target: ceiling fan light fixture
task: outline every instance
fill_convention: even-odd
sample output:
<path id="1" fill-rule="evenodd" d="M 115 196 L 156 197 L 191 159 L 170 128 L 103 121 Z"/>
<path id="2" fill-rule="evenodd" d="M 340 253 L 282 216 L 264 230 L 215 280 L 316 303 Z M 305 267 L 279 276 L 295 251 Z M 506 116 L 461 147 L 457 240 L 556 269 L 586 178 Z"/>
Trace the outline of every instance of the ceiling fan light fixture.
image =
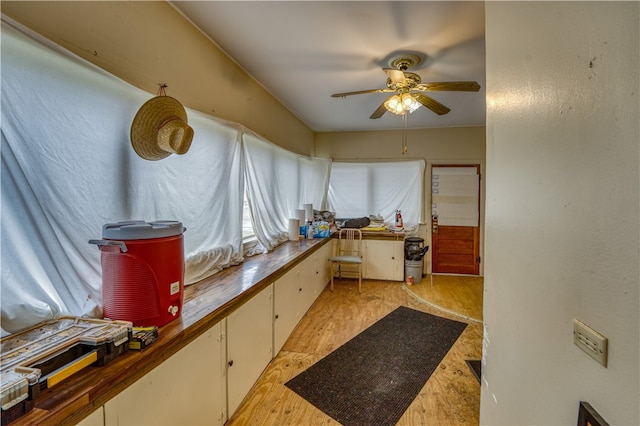
<path id="1" fill-rule="evenodd" d="M 403 108 L 408 109 L 412 107 L 415 102 L 415 101 L 412 96 L 408 93 L 403 93 L 401 97 Z"/>
<path id="2" fill-rule="evenodd" d="M 384 103 L 385 108 L 389 111 L 397 115 L 401 115 L 405 112 L 402 101 L 400 96 L 396 94 L 388 98 Z"/>
<path id="3" fill-rule="evenodd" d="M 402 103 L 404 110 L 410 113 L 411 113 L 417 109 L 420 105 L 418 101 L 409 93 L 403 93 L 401 99 L 402 99 Z"/>
<path id="4" fill-rule="evenodd" d="M 394 95 L 387 99 L 384 103 L 385 108 L 390 112 L 397 115 L 402 115 L 408 112 L 411 113 L 417 109 L 420 105 L 419 102 L 409 93 L 407 92 L 400 95 L 398 94 Z"/>

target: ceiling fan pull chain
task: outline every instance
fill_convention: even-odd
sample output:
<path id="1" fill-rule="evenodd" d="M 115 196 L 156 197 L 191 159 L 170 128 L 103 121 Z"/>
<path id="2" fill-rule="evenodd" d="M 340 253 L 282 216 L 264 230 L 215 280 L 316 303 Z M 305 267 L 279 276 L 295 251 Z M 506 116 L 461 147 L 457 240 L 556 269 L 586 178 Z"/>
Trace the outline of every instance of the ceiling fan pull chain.
<path id="1" fill-rule="evenodd" d="M 408 152 L 407 141 L 406 133 L 407 121 L 407 115 L 409 115 L 405 112 L 402 116 L 402 122 L 403 126 L 401 131 L 402 133 L 402 155 L 406 154 Z"/>

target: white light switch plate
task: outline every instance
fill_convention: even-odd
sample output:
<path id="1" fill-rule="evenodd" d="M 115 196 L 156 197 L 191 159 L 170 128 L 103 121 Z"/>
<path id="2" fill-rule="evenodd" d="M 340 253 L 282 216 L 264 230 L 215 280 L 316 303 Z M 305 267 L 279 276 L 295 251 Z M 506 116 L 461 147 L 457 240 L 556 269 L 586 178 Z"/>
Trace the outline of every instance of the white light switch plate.
<path id="1" fill-rule="evenodd" d="M 607 367 L 608 339 L 604 336 L 582 322 L 574 318 L 574 328 L 573 332 L 574 338 L 574 344 L 605 367 Z"/>

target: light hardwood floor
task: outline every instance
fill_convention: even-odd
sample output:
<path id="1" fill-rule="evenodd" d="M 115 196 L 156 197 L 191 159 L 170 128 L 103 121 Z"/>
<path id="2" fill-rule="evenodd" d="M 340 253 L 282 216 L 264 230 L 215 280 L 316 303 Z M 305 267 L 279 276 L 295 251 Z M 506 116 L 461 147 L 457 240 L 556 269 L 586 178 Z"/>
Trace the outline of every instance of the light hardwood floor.
<path id="1" fill-rule="evenodd" d="M 479 425 L 480 386 L 464 360 L 481 359 L 482 336 L 482 278 L 477 277 L 433 275 L 433 283 L 430 277 L 423 278 L 422 282 L 411 286 L 398 282 L 364 280 L 362 286 L 362 294 L 357 293 L 357 280 L 336 280 L 334 292 L 326 288 L 298 325 L 280 352 L 269 365 L 227 425 L 340 425 L 335 421 L 284 385 L 288 381 L 399 306 L 404 306 L 468 323 L 465 330 L 399 421 L 397 425 Z"/>

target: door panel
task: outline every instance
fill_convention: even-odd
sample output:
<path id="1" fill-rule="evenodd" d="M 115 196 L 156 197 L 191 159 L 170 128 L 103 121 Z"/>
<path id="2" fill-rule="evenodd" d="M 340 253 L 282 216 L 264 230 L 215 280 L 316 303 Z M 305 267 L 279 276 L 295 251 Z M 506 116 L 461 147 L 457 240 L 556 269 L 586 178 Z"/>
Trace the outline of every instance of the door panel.
<path id="1" fill-rule="evenodd" d="M 439 226 L 437 232 L 433 233 L 432 241 L 433 249 L 433 273 L 447 273 L 470 274 L 475 275 L 479 274 L 479 236 L 478 227 L 461 227 Z"/>
<path id="2" fill-rule="evenodd" d="M 449 273 L 478 275 L 480 270 L 479 243 L 480 187 L 479 183 L 480 175 L 480 165 L 433 165 L 432 170 L 432 273 Z"/>

